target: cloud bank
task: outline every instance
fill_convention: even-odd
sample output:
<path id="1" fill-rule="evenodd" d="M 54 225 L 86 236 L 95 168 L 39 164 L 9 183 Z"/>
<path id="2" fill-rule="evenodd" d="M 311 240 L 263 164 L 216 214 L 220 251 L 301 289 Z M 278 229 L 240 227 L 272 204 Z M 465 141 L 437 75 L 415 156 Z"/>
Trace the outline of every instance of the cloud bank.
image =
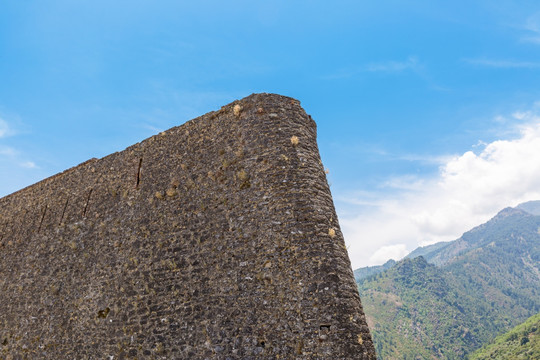
<path id="1" fill-rule="evenodd" d="M 390 258 L 399 259 L 414 248 L 437 242 L 457 239 L 464 232 L 488 220 L 506 206 L 515 206 L 522 202 L 540 199 L 540 117 L 529 113 L 515 113 L 514 119 L 525 120 L 527 124 L 519 126 L 519 135 L 512 139 L 502 139 L 485 144 L 483 148 L 472 150 L 445 160 L 440 166 L 436 177 L 428 179 L 419 178 L 412 176 L 389 180 L 385 185 L 384 192 L 368 194 L 364 193 L 360 196 L 338 196 L 338 200 L 357 207 L 358 215 L 354 217 L 343 216 L 340 220 L 354 268 L 362 266 L 382 264 Z"/>

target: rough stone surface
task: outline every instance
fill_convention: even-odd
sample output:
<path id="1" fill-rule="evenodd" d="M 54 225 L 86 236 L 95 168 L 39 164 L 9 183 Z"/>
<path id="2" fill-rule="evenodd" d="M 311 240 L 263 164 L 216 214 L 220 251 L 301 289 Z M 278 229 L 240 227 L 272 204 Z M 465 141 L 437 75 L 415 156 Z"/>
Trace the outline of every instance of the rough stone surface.
<path id="1" fill-rule="evenodd" d="M 316 125 L 294 99 L 270 94 L 255 94 L 101 159 L 94 159 L 0 199 L 0 359 L 375 359 L 375 354 L 316 143 Z"/>

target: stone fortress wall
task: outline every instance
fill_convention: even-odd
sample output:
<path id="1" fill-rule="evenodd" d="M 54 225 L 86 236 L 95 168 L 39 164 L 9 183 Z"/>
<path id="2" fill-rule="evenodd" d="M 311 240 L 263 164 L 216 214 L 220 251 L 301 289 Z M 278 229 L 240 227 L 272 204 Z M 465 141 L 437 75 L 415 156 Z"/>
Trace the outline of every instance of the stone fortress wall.
<path id="1" fill-rule="evenodd" d="M 375 354 L 316 143 L 316 125 L 294 99 L 272 94 L 254 94 L 106 157 L 94 159 L 0 199 L 0 359 L 375 359 Z"/>

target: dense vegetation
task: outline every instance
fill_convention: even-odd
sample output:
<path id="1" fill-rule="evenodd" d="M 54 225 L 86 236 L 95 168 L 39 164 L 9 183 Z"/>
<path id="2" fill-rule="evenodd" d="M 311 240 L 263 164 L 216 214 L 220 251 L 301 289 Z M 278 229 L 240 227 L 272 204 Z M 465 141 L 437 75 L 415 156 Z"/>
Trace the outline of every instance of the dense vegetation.
<path id="1" fill-rule="evenodd" d="M 422 249 L 423 257 L 407 258 L 397 263 L 388 269 L 358 281 L 360 293 L 379 357 L 383 359 L 462 359 L 494 338 L 497 334 L 501 334 L 540 311 L 540 216 L 535 216 L 518 209 L 507 208 L 490 221 L 466 233 L 456 241 Z"/>
<path id="2" fill-rule="evenodd" d="M 503 360 L 516 360 L 521 359 L 532 360 L 536 360 L 540 358 L 540 312 L 530 318 L 525 322 L 517 326 L 508 332 L 497 337 L 493 342 L 477 351 L 468 359 L 472 360 L 498 359 Z"/>
<path id="3" fill-rule="evenodd" d="M 422 257 L 401 261 L 393 268 L 361 284 L 361 295 L 379 358 L 384 359 L 427 359 L 432 357 L 454 359 L 462 359 L 465 353 L 469 350 L 471 319 L 457 304 L 463 305 L 459 300 L 459 294 L 450 287 L 442 271 L 433 265 L 427 263 Z"/>

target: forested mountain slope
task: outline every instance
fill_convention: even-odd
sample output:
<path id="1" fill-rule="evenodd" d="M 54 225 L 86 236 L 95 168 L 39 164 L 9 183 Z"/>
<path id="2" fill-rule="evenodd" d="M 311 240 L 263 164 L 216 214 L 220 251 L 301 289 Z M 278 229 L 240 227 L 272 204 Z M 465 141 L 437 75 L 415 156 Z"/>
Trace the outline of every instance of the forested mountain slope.
<path id="1" fill-rule="evenodd" d="M 470 356 L 470 360 L 485 360 L 489 359 L 508 360 L 516 360 L 520 359 L 533 360 L 540 359 L 540 312 L 506 333 L 497 337 L 493 342 L 485 346 Z"/>
<path id="2" fill-rule="evenodd" d="M 540 311 L 540 217 L 518 209 L 508 208 L 503 210 L 488 222 L 473 229 L 455 241 L 432 247 L 430 251 L 423 250 L 423 257 L 406 258 L 385 271 L 363 279 L 358 282 L 364 307 L 380 359 L 415 359 L 419 358 L 461 359 L 504 332 Z"/>

